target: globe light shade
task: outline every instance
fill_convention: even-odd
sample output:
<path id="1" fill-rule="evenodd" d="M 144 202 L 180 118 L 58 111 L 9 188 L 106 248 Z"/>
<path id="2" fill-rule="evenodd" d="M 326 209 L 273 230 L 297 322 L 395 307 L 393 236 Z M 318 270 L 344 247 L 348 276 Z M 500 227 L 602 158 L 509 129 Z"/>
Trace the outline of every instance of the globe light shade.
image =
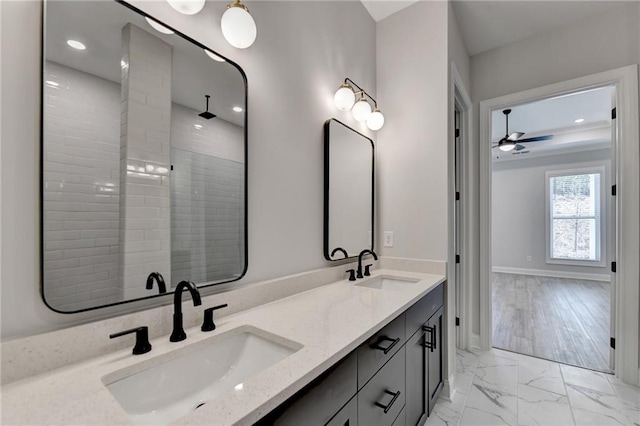
<path id="1" fill-rule="evenodd" d="M 245 5 L 238 1 L 229 4 L 221 19 L 221 28 L 223 35 L 229 44 L 239 49 L 244 49 L 250 47 L 254 42 L 257 36 L 257 28 L 254 20 Z"/>
<path id="2" fill-rule="evenodd" d="M 340 87 L 336 92 L 334 96 L 334 102 L 337 108 L 342 111 L 347 111 L 352 108 L 355 102 L 355 94 L 353 90 L 349 84 L 343 83 Z"/>
<path id="3" fill-rule="evenodd" d="M 362 97 L 354 104 L 352 111 L 353 118 L 357 121 L 361 122 L 367 120 L 370 115 L 372 114 L 371 107 L 367 101 Z"/>
<path id="4" fill-rule="evenodd" d="M 174 34 L 174 31 L 173 31 L 148 17 L 145 17 L 145 19 L 150 26 L 155 30 L 163 34 L 168 34 L 166 35 Z"/>
<path id="5" fill-rule="evenodd" d="M 504 140 L 503 142 L 498 145 L 500 146 L 498 146 L 500 150 L 506 152 L 510 151 L 514 149 L 516 145 L 516 142 L 507 140 Z"/>
<path id="6" fill-rule="evenodd" d="M 205 0 L 166 0 L 172 8 L 181 13 L 187 15 L 193 15 L 198 13 L 204 8 L 205 4 Z"/>
<path id="7" fill-rule="evenodd" d="M 374 131 L 378 131 L 383 127 L 384 123 L 384 116 L 377 107 L 369 116 L 366 121 L 367 126 L 370 130 Z"/>

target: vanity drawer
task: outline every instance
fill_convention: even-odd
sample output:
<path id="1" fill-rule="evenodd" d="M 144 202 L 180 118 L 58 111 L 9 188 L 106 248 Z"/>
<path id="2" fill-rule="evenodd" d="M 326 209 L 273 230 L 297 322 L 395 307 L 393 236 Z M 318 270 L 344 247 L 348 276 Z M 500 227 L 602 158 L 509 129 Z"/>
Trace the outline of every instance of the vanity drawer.
<path id="1" fill-rule="evenodd" d="M 405 349 L 403 346 L 397 353 L 367 384 L 358 394 L 358 418 L 359 424 L 370 426 L 378 425 L 383 426 L 391 426 L 405 406 Z"/>
<path id="2" fill-rule="evenodd" d="M 354 351 L 345 358 L 337 363 L 297 394 L 289 403 L 282 413 L 278 415 L 276 421 L 266 423 L 280 426 L 289 425 L 295 426 L 302 425 L 324 425 L 357 393 L 357 358 Z"/>
<path id="3" fill-rule="evenodd" d="M 406 336 L 409 337 L 415 333 L 444 303 L 444 283 L 441 283 L 406 311 Z"/>
<path id="4" fill-rule="evenodd" d="M 374 375 L 405 343 L 405 314 L 403 313 L 390 323 L 384 327 L 359 347 L 356 349 L 358 360 L 358 389 L 361 389 Z"/>
<path id="5" fill-rule="evenodd" d="M 357 397 L 355 396 L 324 426 L 358 426 L 357 413 Z"/>
<path id="6" fill-rule="evenodd" d="M 393 424 L 393 426 L 405 426 L 406 424 L 406 409 L 403 409 L 400 413 L 396 419 Z"/>

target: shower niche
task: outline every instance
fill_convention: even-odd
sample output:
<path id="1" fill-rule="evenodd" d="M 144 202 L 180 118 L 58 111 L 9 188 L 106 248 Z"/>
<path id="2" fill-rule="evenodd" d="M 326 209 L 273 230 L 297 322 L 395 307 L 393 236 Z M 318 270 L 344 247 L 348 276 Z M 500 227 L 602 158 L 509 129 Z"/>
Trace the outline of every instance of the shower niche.
<path id="1" fill-rule="evenodd" d="M 73 1 L 47 1 L 44 5 L 43 36 L 42 129 L 42 293 L 45 303 L 56 312 L 72 313 L 161 295 L 157 287 L 146 289 L 147 277 L 154 272 L 163 277 L 169 294 L 181 280 L 193 281 L 200 287 L 236 281 L 245 274 L 247 266 L 246 172 L 247 162 L 247 90 L 245 74 L 237 64 L 129 4 L 118 1 L 83 2 Z"/>

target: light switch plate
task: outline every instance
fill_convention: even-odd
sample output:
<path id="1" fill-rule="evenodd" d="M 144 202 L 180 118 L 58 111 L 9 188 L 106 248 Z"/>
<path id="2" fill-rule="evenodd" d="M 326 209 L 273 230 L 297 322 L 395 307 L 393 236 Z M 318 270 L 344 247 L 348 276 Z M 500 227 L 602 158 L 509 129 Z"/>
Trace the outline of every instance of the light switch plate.
<path id="1" fill-rule="evenodd" d="M 394 243 L 394 235 L 393 231 L 384 231 L 384 247 L 393 247 Z"/>

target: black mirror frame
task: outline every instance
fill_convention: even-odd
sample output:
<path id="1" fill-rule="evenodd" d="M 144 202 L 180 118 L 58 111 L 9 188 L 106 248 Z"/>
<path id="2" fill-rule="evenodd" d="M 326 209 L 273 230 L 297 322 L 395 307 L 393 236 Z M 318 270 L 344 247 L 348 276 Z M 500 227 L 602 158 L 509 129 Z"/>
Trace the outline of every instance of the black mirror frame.
<path id="1" fill-rule="evenodd" d="M 48 0 L 42 0 L 41 17 L 40 96 L 40 157 L 39 161 L 40 171 L 40 248 L 40 293 L 43 303 L 54 312 L 62 314 L 73 314 L 135 302 L 161 297 L 174 296 L 173 291 L 98 306 L 72 311 L 62 311 L 55 308 L 48 303 L 45 297 L 44 284 L 44 258 L 43 254 L 44 244 L 44 182 L 43 178 L 44 160 L 44 73 L 44 68 L 46 60 L 46 9 Z M 238 281 L 244 277 L 248 269 L 248 185 L 248 83 L 246 73 L 239 65 L 225 56 L 150 15 L 123 0 L 112 0 L 115 2 L 144 17 L 148 17 L 174 32 L 174 34 L 202 49 L 209 50 L 237 69 L 243 78 L 245 95 L 244 100 L 244 174 L 244 265 L 241 275 L 230 280 L 198 286 L 199 289 Z"/>
<path id="2" fill-rule="evenodd" d="M 347 259 L 353 259 L 358 257 L 358 253 L 349 255 L 350 256 L 338 259 L 331 258 L 331 250 L 338 251 L 339 247 L 332 249 L 329 246 L 329 222 L 330 224 L 329 212 L 330 172 L 330 125 L 332 121 L 341 125 L 365 139 L 371 143 L 372 153 L 371 159 L 372 163 L 371 182 L 371 243 L 370 250 L 374 252 L 375 238 L 375 145 L 373 140 L 335 118 L 331 118 L 324 122 L 324 217 L 323 240 L 323 254 L 325 259 L 332 262 L 341 261 Z"/>

